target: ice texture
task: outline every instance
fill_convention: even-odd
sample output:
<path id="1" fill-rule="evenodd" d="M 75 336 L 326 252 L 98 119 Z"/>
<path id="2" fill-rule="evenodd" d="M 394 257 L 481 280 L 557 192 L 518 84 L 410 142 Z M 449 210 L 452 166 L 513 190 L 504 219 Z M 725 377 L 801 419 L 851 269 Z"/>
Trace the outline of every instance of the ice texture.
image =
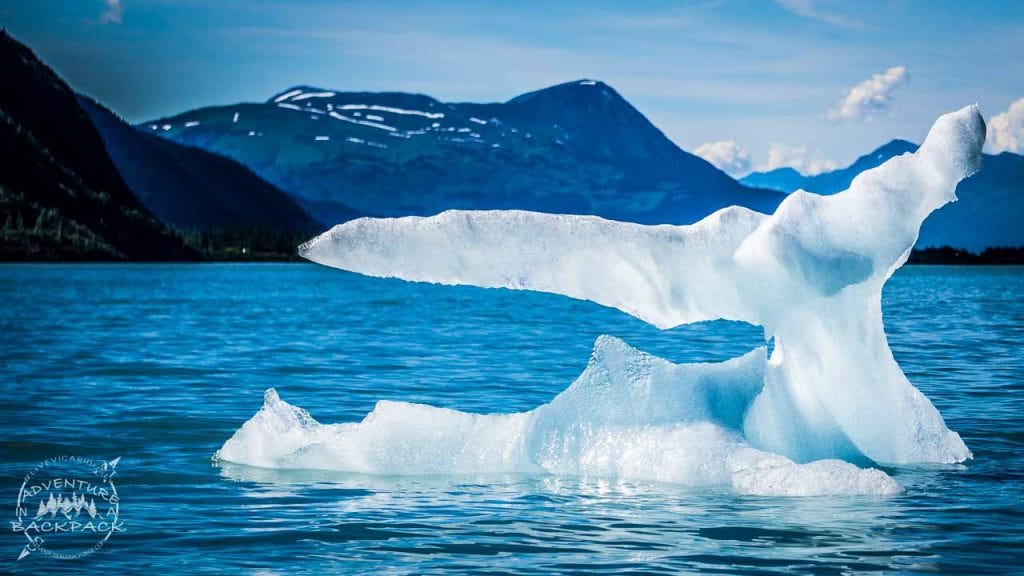
<path id="1" fill-rule="evenodd" d="M 533 411 L 511 414 L 481 415 L 411 403 L 383 401 L 360 423 L 326 425 L 318 423 L 306 412 L 281 400 L 274 390 L 267 391 L 263 408 L 227 441 L 216 456 L 223 460 L 270 468 L 324 469 L 380 475 L 542 473 L 701 485 L 730 485 L 742 493 L 771 495 L 894 494 L 902 489 L 881 470 L 859 468 L 838 459 L 802 464 L 751 447 L 742 437 L 743 416 L 762 386 L 766 358 L 764 347 L 723 363 L 678 365 L 639 351 L 608 335 L 597 340 L 589 366 L 567 390 Z"/>
<path id="2" fill-rule="evenodd" d="M 918 152 L 897 157 L 856 177 L 848 190 L 828 197 L 795 191 L 769 216 L 738 207 L 725 208 L 690 226 L 646 226 L 591 217 L 511 211 L 448 211 L 433 217 L 363 218 L 340 225 L 299 247 L 301 255 L 315 262 L 368 275 L 447 284 L 543 291 L 585 299 L 621 310 L 661 328 L 714 319 L 739 320 L 762 326 L 775 345 L 770 358 L 748 355 L 720 366 L 678 366 L 636 354 L 626 363 L 648 366 L 653 375 L 642 386 L 627 372 L 615 371 L 600 340 L 587 373 L 551 403 L 526 414 L 479 416 L 408 404 L 381 403 L 360 425 L 309 428 L 316 439 L 268 461 L 248 456 L 253 434 L 268 434 L 250 421 L 220 452 L 225 459 L 257 465 L 297 465 L 383 473 L 522 471 L 611 475 L 689 483 L 728 483 L 742 491 L 761 493 L 891 493 L 896 484 L 881 471 L 859 469 L 849 462 L 891 464 L 961 462 L 972 455 L 958 435 L 947 428 L 936 407 L 905 378 L 888 347 L 881 315 L 881 286 L 906 259 L 928 214 L 955 198 L 956 183 L 979 169 L 986 128 L 976 105 L 938 118 Z"/>

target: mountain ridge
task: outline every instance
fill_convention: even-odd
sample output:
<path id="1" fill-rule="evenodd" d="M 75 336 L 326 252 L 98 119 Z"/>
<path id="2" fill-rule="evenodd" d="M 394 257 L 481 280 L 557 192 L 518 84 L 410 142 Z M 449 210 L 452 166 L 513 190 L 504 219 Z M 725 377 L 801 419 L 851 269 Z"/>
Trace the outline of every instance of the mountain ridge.
<path id="1" fill-rule="evenodd" d="M 124 181 L 105 148 L 102 138 L 79 103 L 73 90 L 26 46 L 0 29 L 0 67 L 9 88 L 0 91 L 0 153 L 9 169 L 0 170 L 0 219 L 3 223 L 0 260 L 194 260 L 198 255 L 183 243 L 182 239 L 157 220 L 138 200 Z"/>
<path id="2" fill-rule="evenodd" d="M 260 178 L 248 168 L 233 160 L 198 148 L 185 146 L 136 129 L 103 105 L 88 97 L 79 96 L 80 103 L 105 141 L 107 150 L 126 182 L 141 202 L 163 222 L 180 229 L 263 228 L 270 230 L 312 232 L 319 227 L 290 196 Z"/>
<path id="3" fill-rule="evenodd" d="M 502 103 L 445 103 L 424 94 L 396 92 L 345 92 L 301 84 L 277 93 L 264 102 L 202 108 L 138 125 L 156 135 L 232 157 L 294 197 L 325 225 L 338 223 L 323 206 L 340 206 L 362 213 L 384 216 L 426 215 L 453 208 L 474 209 L 516 208 L 552 212 L 590 214 L 645 223 L 691 223 L 724 206 L 739 205 L 762 211 L 772 211 L 782 196 L 773 191 L 745 187 L 700 158 L 682 150 L 610 86 L 595 80 L 576 80 L 520 95 Z"/>
<path id="4" fill-rule="evenodd" d="M 742 185 L 701 159 L 679 148 L 613 88 L 598 80 L 576 80 L 528 92 L 499 103 L 446 103 L 425 94 L 400 92 L 341 92 L 301 84 L 277 93 L 264 102 L 205 107 L 134 128 L 101 104 L 77 94 L 26 47 L 3 32 L 0 55 L 8 79 L 19 88 L 0 95 L 0 150 L 16 169 L 0 173 L 3 259 L 196 259 L 199 255 L 181 240 L 182 230 L 207 256 L 235 258 L 258 243 L 276 257 L 294 255 L 294 246 L 315 229 L 361 216 L 430 214 L 449 209 L 516 209 L 588 214 L 643 223 L 688 224 L 726 206 L 739 205 L 771 213 L 789 190 L 800 187 L 826 194 L 845 189 L 856 175 L 896 155 L 915 151 L 916 143 L 895 139 L 837 170 L 807 177 L 790 168 L 748 175 Z M 985 158 L 985 167 L 957 188 L 961 201 L 940 210 L 925 222 L 918 247 L 951 245 L 979 252 L 989 246 L 1024 246 L 1020 193 L 1024 188 L 1024 157 L 1007 152 Z M 266 171 L 281 179 L 284 186 L 266 181 Z M 230 158 L 228 152 L 237 152 L 245 161 Z"/>

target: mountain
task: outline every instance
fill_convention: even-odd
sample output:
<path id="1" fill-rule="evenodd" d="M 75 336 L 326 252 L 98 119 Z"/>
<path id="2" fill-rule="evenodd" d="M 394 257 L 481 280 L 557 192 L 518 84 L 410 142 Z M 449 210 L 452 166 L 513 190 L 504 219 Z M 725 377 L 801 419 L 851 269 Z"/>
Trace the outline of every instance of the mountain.
<path id="1" fill-rule="evenodd" d="M 955 246 L 978 252 L 988 247 L 1011 247 L 1024 246 L 1024 156 L 1004 152 L 997 155 L 985 155 L 983 167 L 978 173 L 960 183 L 957 189 L 958 201 L 940 209 L 927 219 L 922 227 L 919 246 Z"/>
<path id="2" fill-rule="evenodd" d="M 957 188 L 958 201 L 947 205 L 930 216 L 922 227 L 917 248 L 951 246 L 981 252 L 987 247 L 1010 246 L 1024 246 L 1024 168 L 1024 156 L 1006 152 L 997 155 L 985 155 L 982 170 L 961 182 Z M 780 174 L 776 171 L 752 174 L 742 179 L 743 182 L 788 192 L 801 188 L 818 194 L 832 194 L 847 189 L 855 176 L 863 171 L 880 165 L 892 157 L 917 150 L 918 145 L 904 140 L 892 140 L 870 153 L 860 157 L 850 166 L 814 176 L 801 176 L 797 180 L 790 174 Z"/>
<path id="3" fill-rule="evenodd" d="M 314 232 L 321 228 L 293 199 L 234 160 L 196 148 L 182 145 L 136 129 L 97 102 L 81 96 L 79 102 L 101 134 L 107 149 L 125 181 L 142 203 L 160 220 L 176 228 L 208 230 L 228 228 L 261 228 L 278 231 Z"/>
<path id="4" fill-rule="evenodd" d="M 765 172 L 754 172 L 740 179 L 741 183 L 748 186 L 769 189 L 787 193 L 800 188 L 807 177 L 791 167 L 784 167 Z"/>
<path id="5" fill-rule="evenodd" d="M 788 193 L 801 188 L 821 194 L 831 194 L 847 189 L 855 176 L 864 171 L 879 166 L 890 158 L 917 150 L 917 145 L 906 140 L 894 139 L 875 150 L 858 158 L 847 167 L 807 177 L 792 168 L 787 167 L 765 172 L 754 172 L 740 179 L 741 183 L 751 186 L 758 186 Z"/>
<path id="6" fill-rule="evenodd" d="M 802 185 L 805 189 L 813 191 L 821 190 L 823 194 L 830 194 L 847 189 L 854 178 L 863 171 L 876 167 L 893 157 L 908 153 L 916 152 L 918 145 L 902 139 L 894 139 L 873 151 L 856 159 L 852 164 L 847 167 L 807 177 Z"/>
<path id="7" fill-rule="evenodd" d="M 0 239 L 0 259 L 101 259 L 159 260 L 196 258 L 196 254 L 142 205 L 125 183 L 107 152 L 103 140 L 78 102 L 75 93 L 29 49 L 15 40 L 4 31 L 0 31 L 0 68 L 5 86 L 0 92 L 0 157 L 4 160 L 0 173 Z"/>
<path id="8" fill-rule="evenodd" d="M 736 204 L 767 212 L 775 208 L 782 196 L 776 192 L 745 187 L 703 160 L 679 149 L 618 93 L 602 82 L 583 79 L 525 94 L 501 104 L 445 103 L 420 94 L 344 92 L 301 86 L 277 94 L 266 102 L 204 108 L 146 123 L 139 126 L 170 140 L 232 157 L 293 196 L 324 224 L 336 224 L 353 212 L 386 216 L 436 213 L 450 208 L 479 209 L 519 208 L 551 212 L 594 214 L 629 221 L 690 223 L 722 207 Z"/>

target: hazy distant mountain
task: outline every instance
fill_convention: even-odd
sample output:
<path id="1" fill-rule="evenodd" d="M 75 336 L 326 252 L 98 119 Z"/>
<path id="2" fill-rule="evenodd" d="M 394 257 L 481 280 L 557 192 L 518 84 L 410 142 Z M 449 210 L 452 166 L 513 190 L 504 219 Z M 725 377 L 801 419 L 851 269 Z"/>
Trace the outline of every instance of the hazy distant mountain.
<path id="1" fill-rule="evenodd" d="M 179 144 L 136 129 L 93 100 L 80 96 L 80 103 L 104 139 L 106 147 L 126 182 L 142 203 L 162 221 L 180 229 L 260 228 L 311 233 L 321 227 L 290 196 L 260 178 L 249 169 L 231 159 L 196 148 Z"/>
<path id="2" fill-rule="evenodd" d="M 107 153 L 102 139 L 79 104 L 73 91 L 26 47 L 0 30 L 0 73 L 4 86 L 0 91 L 0 194 L 0 259 L 171 259 L 194 258 L 195 254 L 153 216 L 134 196 Z"/>
<path id="3" fill-rule="evenodd" d="M 769 189 L 787 193 L 800 188 L 807 177 L 791 167 L 784 167 L 765 172 L 754 172 L 740 179 L 741 183 L 748 186 Z"/>
<path id="4" fill-rule="evenodd" d="M 351 210 L 378 215 L 430 214 L 451 208 L 518 208 L 552 212 L 597 214 L 611 218 L 641 222 L 690 223 L 722 207 L 736 204 L 770 212 L 782 198 L 777 192 L 745 187 L 703 160 L 678 148 L 612 88 L 598 81 L 583 80 L 559 85 L 495 104 L 446 103 L 418 94 L 338 92 L 303 86 L 284 91 L 264 103 L 204 108 L 139 125 L 157 135 L 235 158 L 292 195 L 326 225 L 342 221 Z"/>
<path id="5" fill-rule="evenodd" d="M 1024 156 L 1005 152 L 998 155 L 985 155 L 982 169 L 975 175 L 961 182 L 957 189 L 958 201 L 942 208 L 930 216 L 923 225 L 917 247 L 955 246 L 977 252 L 992 246 L 1024 246 Z M 755 173 L 743 178 L 742 182 L 783 191 L 787 193 L 800 188 L 821 194 L 831 194 L 847 189 L 855 176 L 865 170 L 878 166 L 892 157 L 917 150 L 918 145 L 904 140 L 894 140 L 861 157 L 848 167 L 813 176 L 794 178 L 792 174 L 778 171 Z"/>
<path id="6" fill-rule="evenodd" d="M 947 245 L 966 248 L 976 252 L 990 246 L 1024 246 L 1024 156 L 1005 152 L 997 155 L 985 155 L 983 169 L 960 184 L 957 189 L 958 201 L 941 209 L 928 218 L 922 227 L 920 240 L 918 246 L 940 246 Z"/>
<path id="7" fill-rule="evenodd" d="M 821 194 L 830 194 L 847 189 L 855 176 L 865 170 L 879 166 L 890 158 L 909 152 L 915 152 L 919 145 L 900 139 L 894 139 L 868 154 L 862 156 L 846 167 L 812 176 L 806 176 L 791 168 L 787 167 L 765 172 L 754 172 L 739 180 L 746 185 L 755 185 L 788 193 L 801 188 Z"/>

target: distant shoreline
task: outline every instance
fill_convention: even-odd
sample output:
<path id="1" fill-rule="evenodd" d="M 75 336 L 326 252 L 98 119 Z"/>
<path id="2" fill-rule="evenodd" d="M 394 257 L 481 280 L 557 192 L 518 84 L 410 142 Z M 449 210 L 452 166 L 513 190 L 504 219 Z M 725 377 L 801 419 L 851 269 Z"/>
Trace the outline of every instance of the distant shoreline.
<path id="1" fill-rule="evenodd" d="M 1024 247 L 989 247 L 979 253 L 975 253 L 968 250 L 955 248 L 948 246 L 934 248 L 916 249 L 912 251 L 907 263 L 912 265 L 927 264 L 968 265 L 1017 265 L 1024 264 Z"/>
<path id="2" fill-rule="evenodd" d="M 988 248 L 980 253 L 945 246 L 944 247 L 913 250 L 906 264 L 911 265 L 1003 266 L 1024 265 L 1024 247 L 1002 247 Z M 296 254 L 268 253 L 243 256 L 237 253 L 229 257 L 210 257 L 191 260 L 138 260 L 116 259 L 97 260 L 83 259 L 32 259 L 6 258 L 0 259 L 0 264 L 95 264 L 114 263 L 137 264 L 186 264 L 215 263 L 310 263 Z"/>

